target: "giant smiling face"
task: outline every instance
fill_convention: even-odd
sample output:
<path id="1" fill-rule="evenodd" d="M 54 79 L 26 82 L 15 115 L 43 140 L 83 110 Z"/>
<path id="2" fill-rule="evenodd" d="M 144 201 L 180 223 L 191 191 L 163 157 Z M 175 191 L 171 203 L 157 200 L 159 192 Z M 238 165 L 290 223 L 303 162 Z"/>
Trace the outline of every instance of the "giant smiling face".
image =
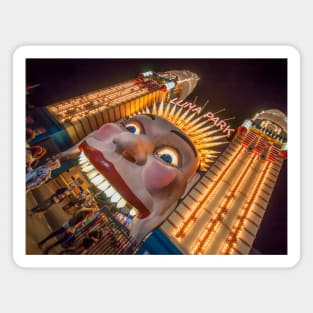
<path id="1" fill-rule="evenodd" d="M 106 124 L 86 137 L 80 145 L 80 149 L 84 151 L 89 160 L 120 194 L 123 198 L 139 211 L 130 228 L 130 234 L 138 243 L 150 232 L 164 221 L 167 216 L 171 213 L 184 193 L 193 185 L 198 178 L 196 171 L 199 165 L 199 156 L 193 145 L 185 134 L 163 118 L 153 115 L 140 115 L 135 117 L 122 120 L 116 123 Z"/>

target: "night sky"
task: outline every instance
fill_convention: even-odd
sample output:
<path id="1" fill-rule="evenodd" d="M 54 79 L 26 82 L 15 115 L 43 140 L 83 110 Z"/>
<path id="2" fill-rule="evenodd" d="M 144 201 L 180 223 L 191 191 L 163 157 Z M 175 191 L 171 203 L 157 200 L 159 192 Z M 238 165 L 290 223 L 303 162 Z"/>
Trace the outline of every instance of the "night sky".
<path id="1" fill-rule="evenodd" d="M 200 78 L 197 86 L 187 100 L 191 101 L 198 95 L 197 105 L 200 105 L 209 100 L 206 110 L 214 112 L 226 107 L 226 111 L 217 115 L 224 119 L 235 116 L 237 118 L 228 122 L 235 128 L 240 125 L 245 118 L 253 117 L 257 112 L 268 109 L 278 109 L 287 114 L 287 60 L 283 59 L 82 59 L 29 59 L 26 63 L 26 77 L 27 85 L 40 84 L 31 94 L 31 103 L 35 106 L 45 106 L 70 97 L 135 78 L 139 73 L 149 70 L 160 72 L 171 70 L 189 70 L 196 73 Z M 254 244 L 254 248 L 263 254 L 287 254 L 287 162 L 285 162 L 279 177 L 259 231 Z"/>

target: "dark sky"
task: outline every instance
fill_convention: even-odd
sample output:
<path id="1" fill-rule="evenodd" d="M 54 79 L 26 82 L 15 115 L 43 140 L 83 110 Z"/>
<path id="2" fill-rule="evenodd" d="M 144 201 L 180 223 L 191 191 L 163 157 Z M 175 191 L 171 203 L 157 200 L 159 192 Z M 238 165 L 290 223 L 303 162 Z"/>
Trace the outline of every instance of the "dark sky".
<path id="1" fill-rule="evenodd" d="M 258 112 L 267 109 L 278 109 L 287 114 L 287 61 L 283 59 L 29 59 L 26 63 L 26 78 L 27 84 L 41 84 L 38 88 L 33 90 L 31 98 L 32 104 L 36 106 L 45 106 L 70 97 L 127 80 L 135 78 L 138 73 L 150 70 L 159 72 L 185 69 L 197 73 L 200 78 L 197 86 L 188 100 L 192 100 L 198 95 L 198 105 L 203 104 L 206 100 L 210 100 L 206 110 L 214 112 L 226 107 L 226 111 L 218 115 L 222 118 L 236 116 L 236 119 L 228 122 L 234 127 L 239 126 L 245 118 L 252 117 Z M 285 162 L 254 244 L 254 248 L 265 254 L 287 254 L 287 166 Z"/>

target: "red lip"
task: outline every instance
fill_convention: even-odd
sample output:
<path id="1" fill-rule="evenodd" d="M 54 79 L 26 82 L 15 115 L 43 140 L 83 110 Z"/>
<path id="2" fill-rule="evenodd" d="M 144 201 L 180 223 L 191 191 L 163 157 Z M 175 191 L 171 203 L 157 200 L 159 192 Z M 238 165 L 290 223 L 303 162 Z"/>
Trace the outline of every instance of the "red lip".
<path id="1" fill-rule="evenodd" d="M 137 198 L 129 188 L 115 168 L 113 164 L 104 158 L 103 154 L 98 150 L 91 146 L 84 140 L 79 146 L 81 150 L 83 150 L 87 157 L 96 169 L 107 178 L 111 185 L 117 189 L 121 196 L 137 209 L 139 212 L 136 217 L 140 219 L 144 218 L 150 214 L 149 210 L 145 207 L 141 201 Z"/>

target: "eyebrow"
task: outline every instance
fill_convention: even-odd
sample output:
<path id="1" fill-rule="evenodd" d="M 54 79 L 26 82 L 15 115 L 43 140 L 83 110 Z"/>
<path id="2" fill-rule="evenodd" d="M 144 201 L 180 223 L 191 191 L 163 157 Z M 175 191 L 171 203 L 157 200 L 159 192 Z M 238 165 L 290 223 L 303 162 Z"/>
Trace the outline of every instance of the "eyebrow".
<path id="1" fill-rule="evenodd" d="M 144 114 L 149 117 L 153 120 L 155 120 L 155 116 L 151 114 Z"/>
<path id="2" fill-rule="evenodd" d="M 196 157 L 197 157 L 197 152 L 194 146 L 191 141 L 190 141 L 188 137 L 187 137 L 181 133 L 175 130 L 171 130 L 171 132 L 175 134 L 181 138 L 186 142 L 187 142 L 192 149 Z"/>

